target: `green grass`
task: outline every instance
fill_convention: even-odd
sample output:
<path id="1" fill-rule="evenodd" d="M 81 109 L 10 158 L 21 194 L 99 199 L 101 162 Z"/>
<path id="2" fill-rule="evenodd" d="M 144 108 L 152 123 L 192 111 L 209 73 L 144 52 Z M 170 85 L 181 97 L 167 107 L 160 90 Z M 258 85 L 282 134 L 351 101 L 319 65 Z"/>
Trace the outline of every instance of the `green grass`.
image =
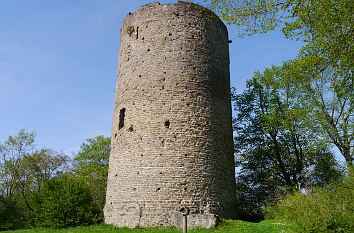
<path id="1" fill-rule="evenodd" d="M 231 232 L 236 233 L 293 233 L 300 232 L 298 227 L 294 223 L 275 221 L 263 221 L 258 223 L 254 223 L 236 220 L 225 220 L 217 227 L 209 229 L 192 229 L 188 230 L 188 233 L 210 233 L 214 232 L 227 233 Z M 124 228 L 117 228 L 113 226 L 109 225 L 93 225 L 95 226 L 80 227 L 76 227 L 61 229 L 32 229 L 12 231 L 5 231 L 4 233 L 47 233 L 179 233 L 183 230 L 174 228 L 136 228 L 132 229 Z"/>

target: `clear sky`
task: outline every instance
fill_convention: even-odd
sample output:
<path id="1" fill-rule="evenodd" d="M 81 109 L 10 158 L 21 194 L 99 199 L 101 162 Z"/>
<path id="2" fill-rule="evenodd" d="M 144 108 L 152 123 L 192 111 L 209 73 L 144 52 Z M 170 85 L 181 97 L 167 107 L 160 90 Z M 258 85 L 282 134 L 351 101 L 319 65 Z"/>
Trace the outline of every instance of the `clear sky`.
<path id="1" fill-rule="evenodd" d="M 33 130 L 37 133 L 37 147 L 45 147 L 68 153 L 78 151 L 80 145 L 85 139 L 101 135 L 110 136 L 111 128 L 118 57 L 120 27 L 123 19 L 128 12 L 133 12 L 142 5 L 151 1 L 145 0 L 63 0 L 59 1 L 37 0 L 0 0 L 0 143 L 4 142 L 9 135 L 16 135 L 20 129 Z M 247 81 L 257 69 L 261 71 L 272 64 L 279 65 L 284 61 L 295 57 L 301 44 L 295 41 L 285 39 L 281 32 L 277 31 L 271 33 L 240 39 L 236 35 L 234 26 L 228 26 L 230 39 L 234 42 L 230 44 L 231 74 L 231 85 L 237 88 L 238 92 L 242 92 Z M 161 0 L 160 4 L 175 2 Z"/>

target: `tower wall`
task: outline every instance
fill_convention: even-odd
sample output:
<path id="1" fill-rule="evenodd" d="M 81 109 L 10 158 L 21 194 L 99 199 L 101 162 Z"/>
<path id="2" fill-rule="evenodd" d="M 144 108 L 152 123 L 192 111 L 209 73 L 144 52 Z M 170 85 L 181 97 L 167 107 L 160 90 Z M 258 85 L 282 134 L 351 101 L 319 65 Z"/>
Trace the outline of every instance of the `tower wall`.
<path id="1" fill-rule="evenodd" d="M 190 227 L 199 226 L 209 227 L 215 224 L 216 215 L 227 218 L 234 216 L 235 202 L 235 181 L 231 116 L 229 69 L 228 34 L 225 25 L 214 14 L 199 6 L 189 3 L 180 2 L 169 4 L 150 3 L 125 17 L 120 34 L 119 61 L 112 130 L 112 140 L 106 201 L 104 212 L 106 223 L 123 227 L 148 226 L 180 226 L 181 215 L 178 210 L 183 206 L 190 208 L 191 212 L 188 223 Z"/>

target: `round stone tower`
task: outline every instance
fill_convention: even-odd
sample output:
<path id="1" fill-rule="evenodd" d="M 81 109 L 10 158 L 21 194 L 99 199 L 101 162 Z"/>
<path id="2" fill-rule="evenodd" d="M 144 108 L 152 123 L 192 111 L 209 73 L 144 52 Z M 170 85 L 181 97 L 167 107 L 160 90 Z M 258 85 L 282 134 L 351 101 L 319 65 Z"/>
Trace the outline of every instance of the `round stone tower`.
<path id="1" fill-rule="evenodd" d="M 227 29 L 221 20 L 213 13 L 198 5 L 182 2 L 161 5 L 157 2 L 145 5 L 125 17 L 120 34 L 119 62 L 113 120 L 111 150 L 105 210 L 105 222 L 121 227 L 181 226 L 182 215 L 179 211 L 181 207 L 189 207 L 188 226 L 193 227 L 198 226 L 209 227 L 216 224 L 217 217 L 229 218 L 235 215 L 235 178 L 233 152 L 233 143 L 230 95 L 228 37 Z"/>

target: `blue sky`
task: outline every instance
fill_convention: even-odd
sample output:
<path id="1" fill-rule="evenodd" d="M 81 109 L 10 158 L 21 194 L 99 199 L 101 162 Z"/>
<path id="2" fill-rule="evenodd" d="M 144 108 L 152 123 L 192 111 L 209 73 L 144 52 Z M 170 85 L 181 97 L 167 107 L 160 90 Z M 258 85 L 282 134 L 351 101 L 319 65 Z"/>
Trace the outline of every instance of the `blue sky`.
<path id="1" fill-rule="evenodd" d="M 70 154 L 78 150 L 80 145 L 85 139 L 101 135 L 110 136 L 112 119 L 119 46 L 119 34 L 122 21 L 125 15 L 136 10 L 140 6 L 151 1 L 143 0 L 73 0 L 50 1 L 45 0 L 0 0 L 0 142 L 4 142 L 9 135 L 16 135 L 20 129 L 33 130 L 37 133 L 37 147 L 47 147 Z M 231 83 L 240 93 L 245 87 L 246 80 L 257 70 L 261 71 L 272 64 L 279 65 L 284 61 L 295 57 L 301 45 L 299 42 L 288 40 L 278 31 L 252 37 L 238 38 L 234 26 L 228 26 L 230 39 L 234 42 L 230 44 L 231 74 Z M 178 1 L 166 1 L 160 0 L 160 4 Z"/>

